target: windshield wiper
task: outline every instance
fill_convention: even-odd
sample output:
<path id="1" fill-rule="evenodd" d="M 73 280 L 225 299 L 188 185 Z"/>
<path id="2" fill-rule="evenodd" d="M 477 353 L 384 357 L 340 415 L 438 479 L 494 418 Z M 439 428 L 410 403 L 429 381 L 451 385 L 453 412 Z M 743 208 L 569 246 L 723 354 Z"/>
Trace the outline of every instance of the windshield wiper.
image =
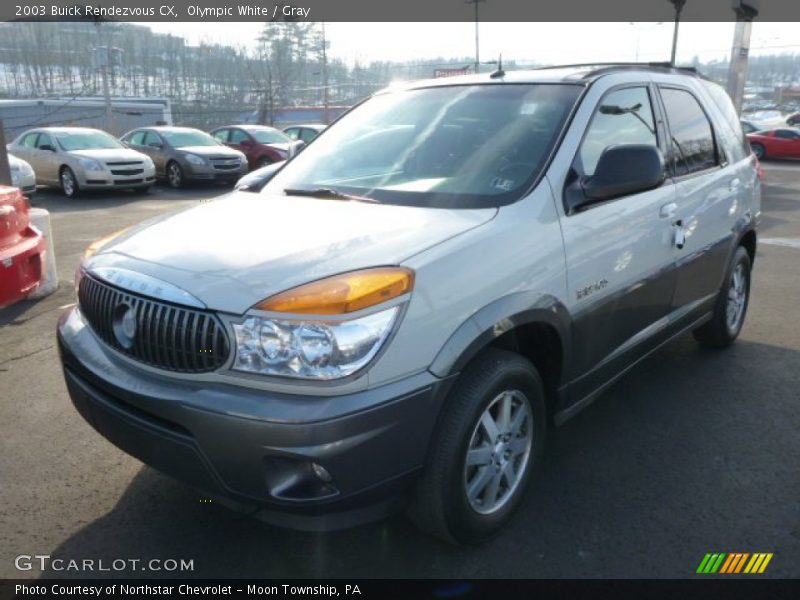
<path id="1" fill-rule="evenodd" d="M 378 203 L 378 201 L 372 198 L 347 194 L 331 188 L 297 189 L 288 188 L 283 190 L 285 194 L 310 197 L 324 199 L 343 200 L 363 202 L 374 203 Z"/>

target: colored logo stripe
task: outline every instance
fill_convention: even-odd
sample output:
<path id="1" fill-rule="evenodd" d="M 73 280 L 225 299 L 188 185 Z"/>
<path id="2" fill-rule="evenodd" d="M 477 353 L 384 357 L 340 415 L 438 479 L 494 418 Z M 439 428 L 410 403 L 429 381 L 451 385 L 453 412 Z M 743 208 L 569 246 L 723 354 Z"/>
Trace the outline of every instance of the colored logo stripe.
<path id="1" fill-rule="evenodd" d="M 702 574 L 736 574 L 740 573 L 755 574 L 764 573 L 767 566 L 773 557 L 773 553 L 723 553 L 707 553 L 698 567 L 696 572 Z"/>

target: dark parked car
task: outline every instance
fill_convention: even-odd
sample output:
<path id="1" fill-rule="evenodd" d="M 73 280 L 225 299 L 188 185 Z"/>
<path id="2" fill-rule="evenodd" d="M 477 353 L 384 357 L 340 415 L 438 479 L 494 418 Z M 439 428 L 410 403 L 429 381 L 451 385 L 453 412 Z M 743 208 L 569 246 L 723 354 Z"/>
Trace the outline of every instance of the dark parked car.
<path id="1" fill-rule="evenodd" d="M 800 112 L 795 112 L 787 117 L 786 121 L 788 125 L 793 126 L 795 126 L 800 125 Z"/>
<path id="2" fill-rule="evenodd" d="M 308 143 L 321 133 L 327 126 L 324 124 L 315 124 L 306 124 L 294 125 L 284 128 L 283 132 L 293 140 L 297 140 Z"/>
<path id="3" fill-rule="evenodd" d="M 272 178 L 285 163 L 285 161 L 280 161 L 255 170 L 244 176 L 236 182 L 234 189 L 240 191 L 246 191 L 256 193 L 260 191 Z"/>
<path id="4" fill-rule="evenodd" d="M 155 164 L 157 177 L 164 177 L 172 188 L 179 188 L 187 181 L 219 181 L 232 183 L 249 170 L 246 159 L 242 153 L 226 147 L 208 134 L 196 129 L 181 127 L 151 127 L 132 130 L 122 137 L 122 141 L 132 148 L 149 156 Z"/>
<path id="5" fill-rule="evenodd" d="M 250 169 L 257 169 L 293 156 L 300 144 L 290 138 L 278 129 L 261 125 L 237 125 L 221 127 L 210 132 L 214 138 L 228 146 L 244 153 L 247 157 Z"/>

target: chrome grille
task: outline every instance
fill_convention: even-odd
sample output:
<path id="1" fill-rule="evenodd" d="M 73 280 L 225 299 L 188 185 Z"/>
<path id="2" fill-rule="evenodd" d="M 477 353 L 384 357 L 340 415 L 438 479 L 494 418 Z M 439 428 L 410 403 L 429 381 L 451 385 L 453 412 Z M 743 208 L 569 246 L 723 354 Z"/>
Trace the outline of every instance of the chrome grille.
<path id="1" fill-rule="evenodd" d="M 218 319 L 210 313 L 154 300 L 125 291 L 85 275 L 80 282 L 78 293 L 80 310 L 92 328 L 103 341 L 118 351 L 136 360 L 155 367 L 177 372 L 196 373 L 212 371 L 222 366 L 228 357 L 229 347 L 226 332 Z M 127 341 L 120 332 L 122 312 L 126 312 L 126 307 L 134 315 L 135 334 Z"/>

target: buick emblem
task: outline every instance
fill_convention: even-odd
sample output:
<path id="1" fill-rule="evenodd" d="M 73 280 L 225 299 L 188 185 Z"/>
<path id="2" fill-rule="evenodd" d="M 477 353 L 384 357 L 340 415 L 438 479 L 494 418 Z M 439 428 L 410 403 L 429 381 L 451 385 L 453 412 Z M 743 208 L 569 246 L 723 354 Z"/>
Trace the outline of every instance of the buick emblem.
<path id="1" fill-rule="evenodd" d="M 114 311 L 113 330 L 117 341 L 123 348 L 128 349 L 133 346 L 137 328 L 136 313 L 135 309 L 126 303 L 121 303 L 116 307 Z"/>

